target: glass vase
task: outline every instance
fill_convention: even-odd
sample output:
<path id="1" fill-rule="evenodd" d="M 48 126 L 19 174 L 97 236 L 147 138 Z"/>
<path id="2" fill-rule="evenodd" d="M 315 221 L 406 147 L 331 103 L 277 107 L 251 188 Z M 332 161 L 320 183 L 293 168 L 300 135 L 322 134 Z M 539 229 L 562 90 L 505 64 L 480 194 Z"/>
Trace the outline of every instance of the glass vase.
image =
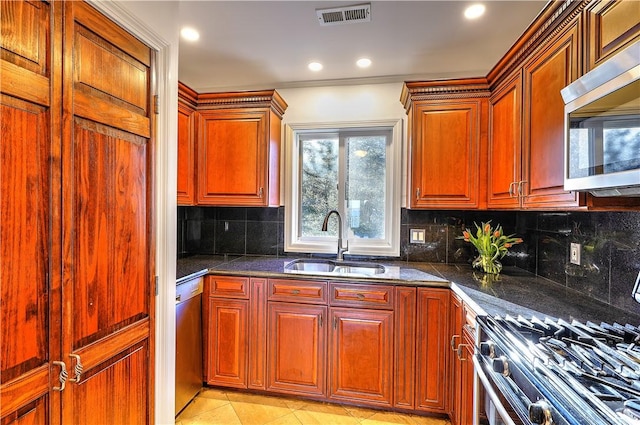
<path id="1" fill-rule="evenodd" d="M 502 269 L 502 265 L 500 261 L 496 258 L 497 256 L 485 254 L 480 254 L 472 263 L 473 267 L 481 270 L 486 273 L 491 274 L 499 274 Z"/>

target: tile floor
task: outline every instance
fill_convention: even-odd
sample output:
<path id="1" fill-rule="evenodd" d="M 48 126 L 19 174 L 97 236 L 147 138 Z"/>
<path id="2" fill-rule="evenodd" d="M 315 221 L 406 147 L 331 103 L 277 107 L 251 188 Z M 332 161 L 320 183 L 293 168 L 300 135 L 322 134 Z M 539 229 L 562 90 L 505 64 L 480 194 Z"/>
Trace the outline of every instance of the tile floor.
<path id="1" fill-rule="evenodd" d="M 196 399 L 191 402 L 176 419 L 176 425 L 211 425 L 215 424 L 234 425 L 386 425 L 450 425 L 449 421 L 444 419 L 368 409 L 282 397 L 267 396 L 223 390 L 204 388 Z"/>

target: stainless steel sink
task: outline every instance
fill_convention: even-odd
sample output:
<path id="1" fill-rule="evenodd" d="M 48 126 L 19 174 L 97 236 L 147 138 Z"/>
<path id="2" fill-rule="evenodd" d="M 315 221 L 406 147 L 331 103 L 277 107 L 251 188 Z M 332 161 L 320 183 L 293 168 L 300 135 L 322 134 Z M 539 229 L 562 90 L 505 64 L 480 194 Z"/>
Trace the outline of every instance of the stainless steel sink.
<path id="1" fill-rule="evenodd" d="M 374 276 L 386 273 L 386 267 L 382 265 L 374 263 L 355 262 L 343 261 L 340 262 L 332 260 L 316 259 L 297 259 L 285 264 L 284 271 L 290 273 L 315 274 L 322 274 L 344 276 Z"/>

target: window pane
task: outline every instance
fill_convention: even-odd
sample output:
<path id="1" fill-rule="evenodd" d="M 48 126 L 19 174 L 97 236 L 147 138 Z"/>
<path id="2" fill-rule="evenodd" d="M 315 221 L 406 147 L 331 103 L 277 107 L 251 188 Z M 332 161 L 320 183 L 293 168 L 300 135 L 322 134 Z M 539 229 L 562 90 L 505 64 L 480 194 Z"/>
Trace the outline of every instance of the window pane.
<path id="1" fill-rule="evenodd" d="M 301 237 L 318 236 L 337 236 L 337 220 L 330 220 L 327 233 L 321 231 L 323 220 L 327 212 L 338 207 L 337 197 L 338 167 L 338 142 L 337 138 L 314 138 L 300 141 L 301 159 L 301 175 L 300 230 Z"/>
<path id="2" fill-rule="evenodd" d="M 383 135 L 361 136 L 350 136 L 346 138 L 347 156 L 347 170 L 346 194 L 348 209 L 348 225 L 355 236 L 361 238 L 384 239 L 385 235 L 386 166 L 386 146 L 387 136 Z"/>

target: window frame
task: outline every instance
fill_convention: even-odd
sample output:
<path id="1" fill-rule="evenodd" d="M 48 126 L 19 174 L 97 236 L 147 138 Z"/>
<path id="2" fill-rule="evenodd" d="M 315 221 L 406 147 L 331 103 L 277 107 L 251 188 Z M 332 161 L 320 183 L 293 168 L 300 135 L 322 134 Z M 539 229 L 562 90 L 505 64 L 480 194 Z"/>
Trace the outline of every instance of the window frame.
<path id="1" fill-rule="evenodd" d="M 385 238 L 372 240 L 364 238 L 353 239 L 349 229 L 345 227 L 343 238 L 349 241 L 349 248 L 346 255 L 381 256 L 399 257 L 400 253 L 400 230 L 402 167 L 402 120 L 378 120 L 373 121 L 285 124 L 285 152 L 283 185 L 285 212 L 284 252 L 311 253 L 337 253 L 337 237 L 307 237 L 303 238 L 299 237 L 300 221 L 299 205 L 300 161 L 298 135 L 302 133 L 316 133 L 322 134 L 361 129 L 381 130 L 386 128 L 391 130 L 391 142 L 387 147 L 387 170 L 385 212 L 387 216 L 385 223 Z M 344 186 L 344 176 L 339 175 L 339 185 Z M 343 226 L 347 226 L 346 219 L 343 214 Z M 343 155 L 341 145 L 339 155 Z"/>

